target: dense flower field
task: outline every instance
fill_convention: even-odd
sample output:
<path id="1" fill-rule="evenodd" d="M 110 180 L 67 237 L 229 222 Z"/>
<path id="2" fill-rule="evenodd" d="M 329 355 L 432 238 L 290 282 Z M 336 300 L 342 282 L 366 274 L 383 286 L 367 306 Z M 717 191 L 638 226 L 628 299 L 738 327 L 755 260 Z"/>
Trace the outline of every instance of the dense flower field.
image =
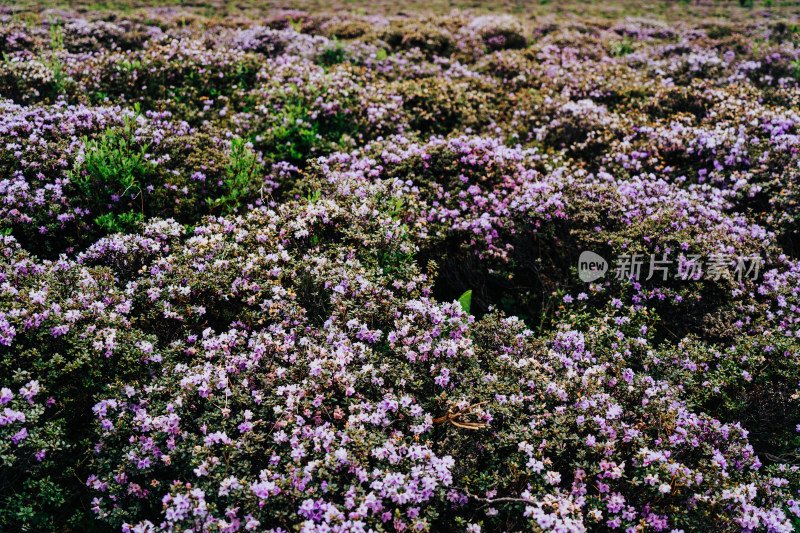
<path id="1" fill-rule="evenodd" d="M 206 18 L 190 10 L 156 8 L 124 14 L 48 10 L 35 19 L 0 13 L 0 531 L 240 532 L 798 531 L 800 519 L 800 24 L 758 11 L 742 22 L 690 17 L 672 21 L 469 14 L 385 16 L 278 12 L 263 18 Z M 609 272 L 599 279 L 581 282 L 579 256 L 588 250 L 609 261 Z M 617 257 L 643 258 L 640 277 L 623 268 Z M 656 258 L 675 268 L 653 273 Z"/>

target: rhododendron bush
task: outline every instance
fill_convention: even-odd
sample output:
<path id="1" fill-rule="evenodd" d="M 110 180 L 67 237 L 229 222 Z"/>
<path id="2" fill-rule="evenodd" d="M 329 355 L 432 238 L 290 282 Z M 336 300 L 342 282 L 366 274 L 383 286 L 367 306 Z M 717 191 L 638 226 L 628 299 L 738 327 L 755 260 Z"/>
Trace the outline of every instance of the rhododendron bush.
<path id="1" fill-rule="evenodd" d="M 191 8 L 145 8 L 122 13 L 44 9 L 0 12 L 0 531 L 238 532 L 797 531 L 800 526 L 800 267 L 798 256 L 800 38 L 792 11 L 739 11 L 722 20 L 699 7 L 666 23 L 657 18 L 515 15 L 454 11 L 444 15 L 285 11 L 220 17 Z M 579 258 L 586 251 L 611 261 L 608 273 L 582 282 Z M 613 258 L 643 257 L 640 276 L 616 272 Z M 648 269 L 657 258 L 674 266 L 670 272 Z"/>

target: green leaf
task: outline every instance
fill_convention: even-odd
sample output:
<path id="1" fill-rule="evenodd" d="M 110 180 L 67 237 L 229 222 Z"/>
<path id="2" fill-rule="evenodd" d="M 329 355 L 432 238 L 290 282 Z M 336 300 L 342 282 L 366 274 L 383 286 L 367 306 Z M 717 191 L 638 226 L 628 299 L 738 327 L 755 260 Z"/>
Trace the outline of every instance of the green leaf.
<path id="1" fill-rule="evenodd" d="M 470 313 L 471 305 L 472 290 L 468 290 L 459 297 L 458 301 L 465 313 Z"/>

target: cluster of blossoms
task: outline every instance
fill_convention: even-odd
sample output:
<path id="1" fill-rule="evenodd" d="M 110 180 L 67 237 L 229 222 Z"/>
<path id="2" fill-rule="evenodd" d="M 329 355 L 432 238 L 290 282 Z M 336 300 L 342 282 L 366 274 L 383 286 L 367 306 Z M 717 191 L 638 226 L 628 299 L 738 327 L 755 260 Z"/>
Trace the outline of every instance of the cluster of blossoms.
<path id="1" fill-rule="evenodd" d="M 158 8 L 123 17 L 45 10 L 35 24 L 0 12 L 0 418 L 0 529 L 42 531 L 105 529 L 127 532 L 572 531 L 795 531 L 800 523 L 800 366 L 800 262 L 798 258 L 800 43 L 793 25 L 766 15 L 724 24 L 691 18 L 670 24 L 633 18 L 610 21 L 454 13 L 444 16 L 320 15 L 297 11 L 219 21 L 182 8 Z M 640 279 L 609 276 L 583 284 L 575 265 L 584 250 L 609 257 L 634 254 L 686 264 L 692 256 L 759 256 L 762 275 Z"/>

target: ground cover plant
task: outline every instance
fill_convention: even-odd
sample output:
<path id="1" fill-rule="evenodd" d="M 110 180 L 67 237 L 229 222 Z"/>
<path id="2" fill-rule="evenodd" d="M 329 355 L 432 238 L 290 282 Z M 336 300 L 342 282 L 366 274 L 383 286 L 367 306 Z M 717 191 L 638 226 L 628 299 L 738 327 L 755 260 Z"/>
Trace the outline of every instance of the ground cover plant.
<path id="1" fill-rule="evenodd" d="M 533 6 L 421 6 L 329 9 L 309 1 L 290 11 L 271 5 L 13 5 L 0 12 L 0 531 L 269 532 L 754 531 L 800 531 L 800 17 L 790 5 L 658 2 L 649 16 L 633 3 L 544 3 Z M 605 273 L 583 268 L 587 252 L 607 261 Z"/>

